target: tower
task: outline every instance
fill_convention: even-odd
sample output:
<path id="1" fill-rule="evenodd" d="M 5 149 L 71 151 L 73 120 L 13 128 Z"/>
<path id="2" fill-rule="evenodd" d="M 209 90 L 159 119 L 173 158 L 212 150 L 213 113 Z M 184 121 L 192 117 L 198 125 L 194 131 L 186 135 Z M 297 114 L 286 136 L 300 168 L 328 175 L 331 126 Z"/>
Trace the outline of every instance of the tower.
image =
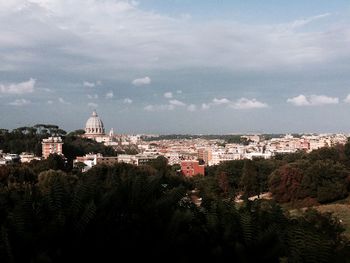
<path id="1" fill-rule="evenodd" d="M 50 137 L 46 139 L 43 139 L 42 144 L 42 155 L 44 159 L 48 158 L 50 154 L 54 154 L 63 155 L 62 150 L 63 143 L 61 137 Z"/>

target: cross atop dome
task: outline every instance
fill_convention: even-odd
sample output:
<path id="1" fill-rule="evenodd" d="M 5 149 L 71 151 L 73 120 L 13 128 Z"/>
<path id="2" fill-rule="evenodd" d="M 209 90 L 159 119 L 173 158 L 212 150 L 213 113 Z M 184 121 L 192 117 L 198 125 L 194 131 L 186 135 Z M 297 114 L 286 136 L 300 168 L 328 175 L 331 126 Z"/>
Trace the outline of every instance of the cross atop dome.
<path id="1" fill-rule="evenodd" d="M 98 117 L 96 110 L 93 110 L 92 117 Z"/>

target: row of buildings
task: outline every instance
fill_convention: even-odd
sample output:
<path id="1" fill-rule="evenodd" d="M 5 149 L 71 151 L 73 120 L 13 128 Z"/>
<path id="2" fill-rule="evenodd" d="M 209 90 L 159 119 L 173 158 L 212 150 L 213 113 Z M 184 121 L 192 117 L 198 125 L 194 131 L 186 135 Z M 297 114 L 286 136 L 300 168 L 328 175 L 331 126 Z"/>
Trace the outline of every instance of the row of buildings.
<path id="1" fill-rule="evenodd" d="M 19 154 L 5 153 L 0 150 L 0 166 L 2 165 L 6 165 L 16 163 L 28 163 L 34 160 L 41 160 L 41 157 L 38 157 L 36 156 L 32 153 L 24 153 L 26 152 Z"/>
<path id="2" fill-rule="evenodd" d="M 178 163 L 182 160 L 194 160 L 198 159 L 203 160 L 205 164 L 209 166 L 218 164 L 225 161 L 246 159 L 261 158 L 267 159 L 280 154 L 293 153 L 299 151 L 309 152 L 324 147 L 330 147 L 339 144 L 345 144 L 347 141 L 347 135 L 343 134 L 332 134 L 304 135 L 296 137 L 289 134 L 282 137 L 266 139 L 259 135 L 249 136 L 249 144 L 246 145 L 233 143 L 229 144 L 222 140 L 188 139 L 163 140 L 148 142 L 141 142 L 139 146 L 140 152 L 151 152 L 162 155 L 168 158 L 170 164 Z"/>
<path id="3" fill-rule="evenodd" d="M 146 154 L 129 155 L 121 154 L 117 156 L 109 157 L 104 156 L 100 154 L 88 154 L 84 156 L 78 157 L 74 160 L 75 166 L 79 167 L 84 172 L 92 168 L 93 166 L 101 164 L 108 165 L 113 165 L 119 163 L 125 163 L 135 165 L 148 165 L 157 160 L 160 155 L 144 155 Z M 200 164 L 198 160 L 183 160 L 178 163 L 180 165 L 179 169 L 185 176 L 204 175 L 205 171 L 205 164 Z"/>
<path id="4" fill-rule="evenodd" d="M 151 163 L 160 156 L 167 158 L 169 165 L 179 164 L 183 174 L 189 176 L 197 174 L 204 174 L 204 166 L 216 165 L 222 162 L 227 161 L 245 159 L 252 159 L 257 157 L 267 159 L 279 154 L 291 153 L 299 151 L 309 152 L 322 147 L 330 147 L 339 144 L 346 144 L 348 135 L 342 134 L 313 134 L 298 136 L 287 135 L 280 137 L 267 139 L 260 135 L 247 135 L 243 136 L 249 143 L 245 145 L 232 143 L 227 143 L 223 140 L 217 139 L 202 139 L 204 138 L 190 139 L 156 140 L 150 141 L 146 140 L 142 140 L 143 136 L 139 135 L 125 135 L 115 134 L 112 128 L 108 134 L 105 133 L 104 124 L 95 110 L 88 119 L 85 126 L 85 134 L 81 135 L 85 138 L 94 140 L 107 146 L 111 146 L 117 151 L 130 147 L 136 150 L 137 154 L 120 154 L 115 157 L 111 157 L 103 156 L 99 153 L 91 153 L 84 156 L 77 157 L 74 163 L 82 166 L 85 171 L 98 164 L 105 164 L 109 165 L 121 162 L 136 165 L 143 165 Z M 63 155 L 63 140 L 59 137 L 50 137 L 42 141 L 42 158 L 46 158 L 51 154 L 56 154 Z M 20 155 L 7 155 L 0 153 L 0 165 L 18 161 L 27 162 L 39 158 L 30 153 L 24 153 Z"/>

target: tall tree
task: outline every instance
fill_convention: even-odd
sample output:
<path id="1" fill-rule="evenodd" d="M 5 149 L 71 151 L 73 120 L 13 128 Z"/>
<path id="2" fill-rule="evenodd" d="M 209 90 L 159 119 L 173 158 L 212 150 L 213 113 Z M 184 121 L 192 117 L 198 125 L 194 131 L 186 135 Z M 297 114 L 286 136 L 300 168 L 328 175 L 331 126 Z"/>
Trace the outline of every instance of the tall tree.
<path id="1" fill-rule="evenodd" d="M 244 197 L 249 197 L 251 196 L 260 194 L 260 189 L 259 180 L 258 176 L 257 169 L 253 161 L 249 160 L 246 160 L 243 167 L 241 180 L 240 183 L 242 192 Z"/>

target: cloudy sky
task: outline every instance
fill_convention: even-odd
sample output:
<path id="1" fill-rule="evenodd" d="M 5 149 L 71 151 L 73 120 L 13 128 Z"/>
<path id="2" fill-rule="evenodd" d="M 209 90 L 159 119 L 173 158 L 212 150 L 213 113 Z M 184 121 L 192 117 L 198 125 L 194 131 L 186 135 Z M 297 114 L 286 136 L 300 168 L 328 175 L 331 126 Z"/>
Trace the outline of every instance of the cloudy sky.
<path id="1" fill-rule="evenodd" d="M 92 110 L 96 109 L 103 120 L 107 130 L 113 127 L 117 133 L 229 133 L 252 132 L 350 132 L 350 2 L 346 0 L 297 0 L 293 1 L 261 0 L 240 1 L 228 0 L 141 0 L 137 1 L 105 0 L 9 0 L 0 2 L 0 128 L 10 128 L 41 123 L 50 123 L 59 125 L 68 131 L 83 128 Z"/>

